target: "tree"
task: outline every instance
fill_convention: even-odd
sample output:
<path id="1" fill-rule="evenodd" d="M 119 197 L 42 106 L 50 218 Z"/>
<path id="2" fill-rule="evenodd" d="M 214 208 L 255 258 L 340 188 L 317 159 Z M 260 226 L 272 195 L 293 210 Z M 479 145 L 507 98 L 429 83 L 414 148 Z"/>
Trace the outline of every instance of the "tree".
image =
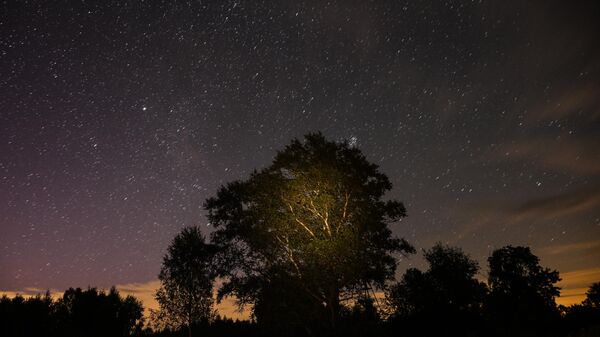
<path id="1" fill-rule="evenodd" d="M 86 336 L 125 336 L 140 335 L 144 324 L 142 303 L 133 296 L 122 297 L 116 288 L 112 287 L 108 292 L 94 288 L 83 290 L 79 288 L 66 290 L 61 298 L 55 301 L 48 292 L 27 298 L 18 295 L 11 299 L 6 296 L 0 297 L 0 336 L 59 336 L 63 337 Z"/>
<path id="2" fill-rule="evenodd" d="M 198 227 L 189 227 L 184 229 L 172 241 L 164 258 L 159 277 L 161 285 L 155 296 L 159 304 L 160 308 L 158 312 L 154 312 L 154 319 L 160 321 L 160 325 L 174 329 L 186 327 L 190 336 L 194 325 L 211 321 L 214 315 L 213 304 L 213 284 L 215 277 L 213 262 L 215 246 L 205 243 L 205 238 Z"/>
<path id="3" fill-rule="evenodd" d="M 0 335 L 5 336 L 53 336 L 56 331 L 56 325 L 52 315 L 54 307 L 54 302 L 51 297 L 49 291 L 43 296 L 39 294 L 33 297 L 25 298 L 18 294 L 12 299 L 3 294 L 0 300 Z"/>
<path id="4" fill-rule="evenodd" d="M 560 280 L 558 271 L 540 266 L 538 257 L 533 254 L 529 247 L 520 247 L 506 246 L 493 252 L 488 261 L 490 270 L 488 281 L 490 292 L 486 302 L 486 311 L 495 331 L 501 335 L 512 335 L 517 336 L 528 335 L 552 335 L 556 331 L 550 322 L 558 322 L 559 314 L 554 298 L 560 295 L 560 288 L 554 285 Z"/>
<path id="5" fill-rule="evenodd" d="M 600 282 L 597 282 L 592 284 L 586 293 L 586 299 L 584 300 L 583 305 L 588 306 L 588 307 L 600 310 Z"/>
<path id="6" fill-rule="evenodd" d="M 274 273 L 270 273 L 267 286 L 261 287 L 256 297 L 252 311 L 258 322 L 261 332 L 267 336 L 287 336 L 291 337 L 300 336 L 314 335 L 327 329 L 321 317 L 327 317 L 327 312 L 323 306 L 319 305 L 315 305 L 315 301 L 304 291 L 298 279 L 292 278 L 286 275 L 274 275 Z"/>
<path id="7" fill-rule="evenodd" d="M 465 335 L 468 330 L 476 330 L 481 308 L 486 291 L 486 285 L 476 279 L 476 275 L 479 269 L 478 263 L 472 259 L 459 248 L 445 246 L 439 243 L 424 253 L 425 258 L 429 265 L 429 269 L 424 272 L 414 268 L 407 270 L 400 281 L 389 289 L 387 296 L 387 302 L 391 308 L 391 320 L 405 321 L 405 328 L 412 330 L 413 334 L 430 335 Z M 434 325 L 426 323 L 434 320 L 438 323 Z"/>
<path id="8" fill-rule="evenodd" d="M 129 336 L 140 333 L 143 325 L 143 307 L 140 301 L 131 296 L 123 298 L 113 286 L 108 292 L 94 288 L 90 288 L 86 290 L 69 288 L 57 302 L 54 316 L 59 329 L 57 335 L 64 336 Z"/>
<path id="9" fill-rule="evenodd" d="M 565 309 L 565 327 L 570 336 L 596 336 L 600 334 L 600 282 L 593 283 L 586 293 L 586 299 L 580 304 L 573 305 Z"/>
<path id="10" fill-rule="evenodd" d="M 216 229 L 211 240 L 220 247 L 221 274 L 226 280 L 218 296 L 235 295 L 241 304 L 255 304 L 272 280 L 291 279 L 314 304 L 326 310 L 330 327 L 334 327 L 339 318 L 342 302 L 378 288 L 383 288 L 386 282 L 393 278 L 396 266 L 395 253 L 408 253 L 414 250 L 405 240 L 393 237 L 388 225 L 405 216 L 405 209 L 402 203 L 394 200 L 384 201 L 382 196 L 393 187 L 388 178 L 357 149 L 345 143 L 337 143 L 326 140 L 321 133 L 305 135 L 304 142 L 296 139 L 282 151 L 278 152 L 272 164 L 262 170 L 253 172 L 248 180 L 232 182 L 220 188 L 216 196 L 207 200 L 205 204 L 210 222 Z"/>

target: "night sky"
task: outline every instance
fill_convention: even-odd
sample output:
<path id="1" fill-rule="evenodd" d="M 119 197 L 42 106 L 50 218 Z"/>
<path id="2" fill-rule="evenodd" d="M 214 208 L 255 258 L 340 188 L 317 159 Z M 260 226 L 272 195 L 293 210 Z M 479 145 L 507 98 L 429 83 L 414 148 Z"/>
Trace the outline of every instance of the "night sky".
<path id="1" fill-rule="evenodd" d="M 388 196 L 404 201 L 409 216 L 392 228 L 419 249 L 430 248 L 436 241 L 459 246 L 482 263 L 481 277 L 486 277 L 485 260 L 492 250 L 507 244 L 531 246 L 544 265 L 561 270 L 566 295 L 580 295 L 594 281 L 600 281 L 600 5 L 591 1 L 213 1 L 4 1 L 0 6 L 0 291 L 11 292 L 119 285 L 126 291 L 151 293 L 168 243 L 185 226 L 200 225 L 210 232 L 202 205 L 224 182 L 246 178 L 253 169 L 263 167 L 293 138 L 320 129 L 329 139 L 351 141 L 387 174 L 395 186 Z M 420 256 L 401 261 L 398 273 L 410 266 L 423 267 Z"/>

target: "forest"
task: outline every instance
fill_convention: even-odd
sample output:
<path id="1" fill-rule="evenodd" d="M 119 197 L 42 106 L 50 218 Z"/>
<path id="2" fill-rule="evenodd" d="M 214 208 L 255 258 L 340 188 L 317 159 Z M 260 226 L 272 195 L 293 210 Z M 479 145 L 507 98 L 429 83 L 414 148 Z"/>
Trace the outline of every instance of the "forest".
<path id="1" fill-rule="evenodd" d="M 559 271 L 543 266 L 529 247 L 508 245 L 491 251 L 484 268 L 459 247 L 438 243 L 431 247 L 421 247 L 428 269 L 407 268 L 400 276 L 397 270 L 400 258 L 409 258 L 418 251 L 411 243 L 392 234 L 392 226 L 408 215 L 403 202 L 384 197 L 392 188 L 389 178 L 357 148 L 347 142 L 331 142 L 318 132 L 293 141 L 277 154 L 269 166 L 253 172 L 248 179 L 229 182 L 203 204 L 212 229 L 208 237 L 198 226 L 185 227 L 172 240 L 164 257 L 158 278 L 162 284 L 155 295 L 160 307 L 145 315 L 142 303 L 133 296 L 122 296 L 114 287 L 109 290 L 70 288 L 57 300 L 48 293 L 28 298 L 3 296 L 0 300 L 0 336 L 375 336 L 600 336 L 600 281 L 591 285 L 583 302 L 569 307 L 556 305 L 555 299 L 560 296 Z M 238 305 L 251 311 L 251 321 L 235 321 L 220 316 L 214 304 L 226 297 L 235 298 Z"/>

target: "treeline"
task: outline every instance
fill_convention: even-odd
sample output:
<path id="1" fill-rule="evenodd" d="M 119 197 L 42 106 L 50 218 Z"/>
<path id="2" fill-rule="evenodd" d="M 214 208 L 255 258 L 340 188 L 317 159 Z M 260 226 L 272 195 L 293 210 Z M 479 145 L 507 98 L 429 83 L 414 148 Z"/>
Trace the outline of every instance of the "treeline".
<path id="1" fill-rule="evenodd" d="M 495 250 L 488 259 L 488 277 L 485 283 L 476 278 L 480 270 L 479 265 L 459 248 L 438 244 L 423 253 L 429 266 L 427 270 L 408 269 L 402 277 L 388 289 L 385 300 L 389 314 L 387 322 L 394 331 L 402 331 L 409 336 L 600 336 L 600 283 L 595 283 L 590 287 L 582 304 L 565 307 L 556 305 L 555 299 L 560 293 L 560 288 L 555 285 L 560 279 L 558 271 L 542 267 L 537 256 L 527 247 L 508 246 Z"/>
<path id="2" fill-rule="evenodd" d="M 92 337 L 111 336 L 125 336 L 138 335 L 142 333 L 144 323 L 142 303 L 132 296 L 122 297 L 114 287 L 107 292 L 94 288 L 90 288 L 86 290 L 69 288 L 58 300 L 54 300 L 49 293 L 28 298 L 18 295 L 13 298 L 8 298 L 5 294 L 0 300 L 0 336 L 56 336 L 71 337 L 88 336 Z"/>
<path id="3" fill-rule="evenodd" d="M 167 326 L 155 314 L 149 319 L 144 317 L 142 303 L 132 296 L 122 297 L 114 287 L 106 292 L 95 288 L 66 290 L 56 301 L 48 293 L 27 298 L 20 296 L 0 298 L 0 336 L 67 336 L 154 336 L 158 337 L 193 336 L 452 336 L 572 336 L 583 337 L 600 336 L 600 282 L 594 284 L 588 289 L 584 302 L 567 307 L 556 305 L 555 299 L 560 289 L 555 285 L 559 278 L 559 272 L 541 266 L 537 257 L 526 247 L 504 247 L 493 252 L 488 260 L 489 276 L 486 283 L 477 279 L 479 265 L 459 248 L 438 244 L 423 253 L 429 265 L 428 270 L 408 269 L 399 280 L 386 288 L 385 297 L 359 297 L 342 305 L 340 318 L 334 330 L 327 327 L 326 320 L 313 314 L 319 311 L 318 305 L 312 308 L 303 301 L 301 292 L 294 294 L 295 289 L 283 285 L 272 289 L 277 296 L 266 298 L 253 309 L 253 321 L 235 321 L 221 317 L 213 310 L 210 317 L 201 316 L 191 319 L 191 325 Z"/>

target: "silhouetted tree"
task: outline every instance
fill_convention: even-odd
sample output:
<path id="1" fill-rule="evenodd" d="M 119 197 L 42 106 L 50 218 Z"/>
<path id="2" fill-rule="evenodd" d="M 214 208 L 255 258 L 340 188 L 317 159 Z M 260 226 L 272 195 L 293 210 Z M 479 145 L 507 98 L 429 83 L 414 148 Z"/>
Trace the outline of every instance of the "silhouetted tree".
<path id="1" fill-rule="evenodd" d="M 565 320 L 566 332 L 573 336 L 600 336 L 600 282 L 595 282 L 586 293 L 586 299 L 580 304 L 573 305 L 565 309 Z"/>
<path id="2" fill-rule="evenodd" d="M 473 260 L 459 248 L 444 246 L 439 243 L 425 253 L 425 258 L 429 265 L 429 269 L 425 273 L 413 268 L 407 270 L 399 282 L 391 287 L 387 293 L 387 302 L 392 309 L 391 320 L 404 323 L 413 335 L 438 335 L 443 332 L 443 335 L 465 335 L 467 331 L 474 331 L 478 329 L 480 311 L 486 291 L 486 286 L 475 278 L 479 268 L 477 262 Z M 427 324 L 434 321 L 436 324 Z"/>
<path id="3" fill-rule="evenodd" d="M 507 246 L 493 252 L 488 259 L 489 265 L 489 277 L 488 281 L 490 292 L 485 305 L 488 318 L 492 324 L 490 329 L 498 335 L 529 336 L 556 335 L 558 331 L 556 325 L 560 320 L 559 313 L 554 298 L 560 295 L 560 288 L 554 285 L 560 280 L 558 271 L 540 266 L 538 257 L 532 254 L 528 247 L 519 247 Z"/>
<path id="4" fill-rule="evenodd" d="M 69 288 L 55 304 L 54 319 L 58 327 L 57 335 L 62 336 L 129 336 L 141 333 L 144 322 L 143 317 L 143 307 L 140 301 L 131 296 L 123 298 L 113 286 L 108 293 L 92 288 L 86 290 Z"/>
<path id="5" fill-rule="evenodd" d="M 200 323 L 207 323 L 214 317 L 213 302 L 213 284 L 215 277 L 213 262 L 216 247 L 206 243 L 203 235 L 198 227 L 184 228 L 172 241 L 164 258 L 162 268 L 159 275 L 161 286 L 155 296 L 161 308 L 154 315 L 154 319 L 159 321 L 163 326 L 173 329 L 187 328 L 189 337 L 192 333 L 192 327 Z"/>
<path id="6" fill-rule="evenodd" d="M 121 297 L 116 289 L 112 288 L 108 293 L 92 288 L 85 290 L 69 288 L 58 301 L 54 301 L 48 292 L 44 295 L 38 295 L 26 299 L 18 295 L 11 299 L 5 296 L 0 299 L 0 336 L 59 336 L 63 337 L 80 336 L 129 336 L 141 333 L 143 324 L 143 308 L 140 302 L 131 296 Z"/>
<path id="7" fill-rule="evenodd" d="M 52 336 L 56 329 L 55 323 L 53 319 L 53 315 L 54 303 L 48 292 L 44 295 L 37 295 L 33 297 L 27 298 L 17 295 L 12 299 L 4 295 L 0 300 L 0 336 Z"/>
<path id="8" fill-rule="evenodd" d="M 350 337 L 354 336 L 359 337 L 374 336 L 381 337 L 383 334 L 383 323 L 378 307 L 377 300 L 371 296 L 364 296 L 358 298 L 352 305 L 351 307 L 345 309 L 342 313 L 342 329 L 338 332 L 338 336 Z"/>
<path id="9" fill-rule="evenodd" d="M 595 282 L 597 283 L 592 284 L 589 289 L 586 293 L 586 298 L 583 302 L 583 305 L 587 306 L 591 308 L 598 309 L 600 310 L 600 282 Z"/>
<path id="10" fill-rule="evenodd" d="M 396 260 L 393 254 L 413 252 L 412 247 L 403 240 L 393 237 L 387 225 L 405 216 L 404 206 L 398 200 L 382 201 L 384 193 L 392 188 L 388 178 L 357 149 L 346 144 L 328 141 L 320 134 L 306 134 L 304 141 L 295 140 L 282 151 L 278 152 L 272 164 L 258 172 L 253 172 L 248 180 L 232 182 L 218 191 L 217 196 L 207 200 L 205 205 L 210 221 L 216 229 L 212 241 L 221 248 L 222 274 L 226 281 L 218 295 L 235 295 L 241 304 L 257 302 L 266 298 L 264 289 L 270 287 L 271 275 L 278 275 L 276 279 L 289 278 L 315 304 L 326 310 L 330 327 L 334 327 L 339 318 L 342 302 L 365 293 L 365 289 L 381 288 L 394 276 Z"/>

